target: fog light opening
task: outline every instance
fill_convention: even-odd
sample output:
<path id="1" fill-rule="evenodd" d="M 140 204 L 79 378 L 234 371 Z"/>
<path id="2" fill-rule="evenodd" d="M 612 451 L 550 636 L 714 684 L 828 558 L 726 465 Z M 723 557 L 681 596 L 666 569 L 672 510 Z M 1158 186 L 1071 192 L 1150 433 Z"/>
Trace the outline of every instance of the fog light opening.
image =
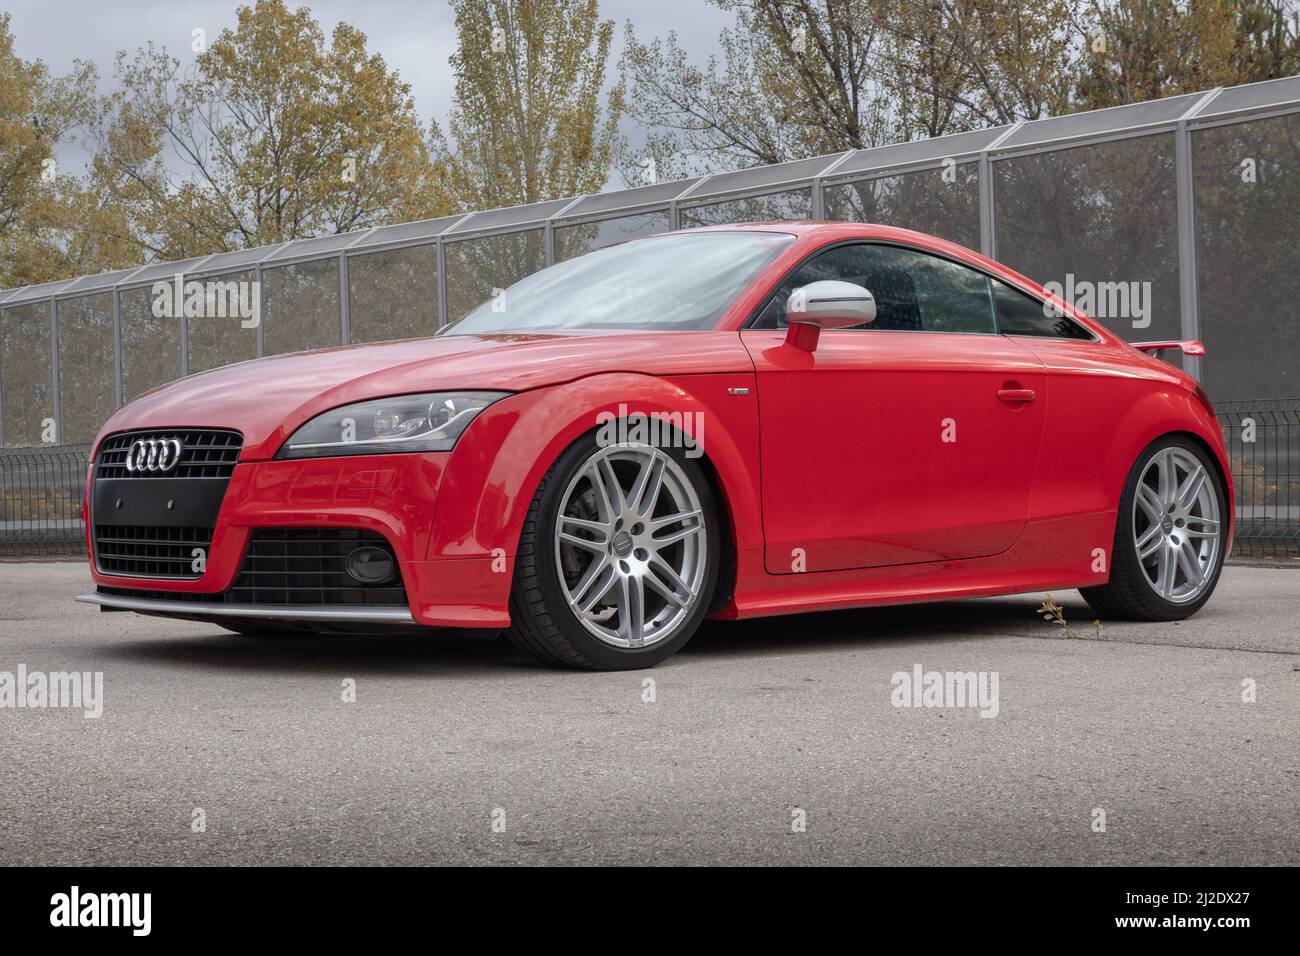
<path id="1" fill-rule="evenodd" d="M 345 563 L 346 571 L 350 577 L 364 585 L 380 585 L 388 583 L 396 577 L 397 568 L 393 554 L 384 548 L 370 546 L 355 548 L 348 556 Z"/>

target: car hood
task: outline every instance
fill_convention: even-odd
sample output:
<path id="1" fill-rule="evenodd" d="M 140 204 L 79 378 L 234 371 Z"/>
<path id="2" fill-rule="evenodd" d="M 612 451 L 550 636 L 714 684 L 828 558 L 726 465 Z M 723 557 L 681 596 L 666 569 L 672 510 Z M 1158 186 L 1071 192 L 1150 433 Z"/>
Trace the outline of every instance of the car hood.
<path id="1" fill-rule="evenodd" d="M 234 428 L 244 435 L 243 461 L 270 458 L 293 430 L 318 413 L 352 402 L 412 392 L 460 389 L 519 391 L 558 384 L 601 372 L 629 371 L 660 375 L 753 370 L 737 332 L 726 332 L 663 332 L 453 335 L 335 348 L 270 357 L 227 366 L 187 377 L 144 394 L 122 407 L 108 420 L 95 442 L 116 431 L 141 428 Z"/>

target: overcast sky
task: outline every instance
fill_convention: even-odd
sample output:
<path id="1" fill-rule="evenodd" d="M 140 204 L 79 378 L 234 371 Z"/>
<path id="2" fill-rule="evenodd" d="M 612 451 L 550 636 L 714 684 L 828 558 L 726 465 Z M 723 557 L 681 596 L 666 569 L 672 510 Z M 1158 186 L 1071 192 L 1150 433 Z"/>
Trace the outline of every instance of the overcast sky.
<path id="1" fill-rule="evenodd" d="M 90 60 L 99 67 L 105 93 L 111 82 L 113 59 L 118 50 L 132 51 L 150 41 L 165 47 L 184 63 L 192 62 L 191 37 L 194 28 L 203 28 L 211 41 L 226 27 L 234 27 L 239 3 L 231 0 L 0 0 L 0 10 L 10 13 L 17 54 L 26 60 L 42 59 L 56 74 L 67 72 L 75 59 Z M 369 48 L 380 53 L 411 87 L 422 121 L 435 117 L 442 123 L 448 114 L 453 83 L 448 60 L 454 49 L 455 35 L 452 14 L 445 0 L 320 0 L 300 5 L 288 0 L 289 7 L 308 6 L 328 37 L 339 20 L 347 20 L 367 35 Z M 631 21 L 639 38 L 646 39 L 675 30 L 689 55 L 700 62 L 717 51 L 719 31 L 731 21 L 728 15 L 702 0 L 600 0 L 601 17 L 616 21 L 616 43 L 621 46 L 624 21 Z M 78 163 L 79 147 L 73 154 L 59 156 L 61 164 Z M 639 139 L 633 126 L 626 125 L 624 131 L 634 142 Z"/>

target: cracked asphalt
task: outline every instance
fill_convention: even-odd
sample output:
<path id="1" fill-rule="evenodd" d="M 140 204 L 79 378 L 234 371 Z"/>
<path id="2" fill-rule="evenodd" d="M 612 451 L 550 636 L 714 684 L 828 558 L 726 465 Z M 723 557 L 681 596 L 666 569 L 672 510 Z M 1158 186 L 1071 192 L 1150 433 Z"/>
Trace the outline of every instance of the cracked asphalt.
<path id="1" fill-rule="evenodd" d="M 70 598 L 91 586 L 81 563 L 1 563 L 0 568 L 0 672 L 99 671 L 104 681 L 103 715 L 89 720 L 79 710 L 0 707 L 0 864 L 803 864 L 1300 864 L 1300 570 L 1228 566 L 1216 595 L 1196 618 L 1179 624 L 1109 624 L 1098 634 L 1077 592 L 1056 593 L 1076 638 L 1035 615 L 1043 595 L 708 624 L 682 654 L 652 671 L 593 674 L 547 669 L 500 642 L 445 636 L 333 636 L 264 644 L 206 625 L 99 612 Z M 988 720 L 973 707 L 895 707 L 890 678 L 919 664 L 924 671 L 997 672 L 999 715 Z"/>

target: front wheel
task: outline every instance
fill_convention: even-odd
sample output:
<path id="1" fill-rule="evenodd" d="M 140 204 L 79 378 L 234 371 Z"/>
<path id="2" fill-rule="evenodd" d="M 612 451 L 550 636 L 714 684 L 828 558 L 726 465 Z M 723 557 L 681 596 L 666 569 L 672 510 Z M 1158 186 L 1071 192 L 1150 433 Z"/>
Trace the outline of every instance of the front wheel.
<path id="1" fill-rule="evenodd" d="M 511 597 L 511 640 L 544 661 L 588 669 L 619 670 L 653 666 L 679 650 L 696 631 L 712 600 L 719 555 L 718 523 L 711 490 L 700 466 L 680 450 L 633 444 L 599 445 L 593 433 L 574 443 L 552 466 L 540 484 L 524 522 Z"/>
<path id="2" fill-rule="evenodd" d="M 1191 616 L 1207 602 L 1217 583 L 1225 556 L 1228 521 L 1225 489 L 1214 461 L 1196 442 L 1182 436 L 1168 436 L 1151 444 L 1139 457 L 1128 477 L 1121 500 L 1112 552 L 1111 578 L 1104 586 L 1080 589 L 1084 599 L 1103 617 L 1153 621 L 1180 620 Z"/>

